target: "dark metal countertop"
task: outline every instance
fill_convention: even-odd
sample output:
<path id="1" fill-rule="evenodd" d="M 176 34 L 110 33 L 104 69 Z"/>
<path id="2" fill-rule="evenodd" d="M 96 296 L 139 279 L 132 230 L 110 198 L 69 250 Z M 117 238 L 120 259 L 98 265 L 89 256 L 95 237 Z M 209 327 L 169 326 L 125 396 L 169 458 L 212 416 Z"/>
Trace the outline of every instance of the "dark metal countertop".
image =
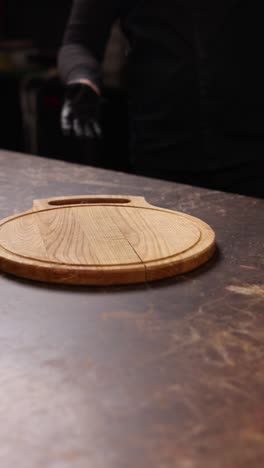
<path id="1" fill-rule="evenodd" d="M 193 272 L 179 277 L 144 285 L 103 288 L 71 287 L 41 284 L 0 274 L 0 415 L 0 468 L 190 468 L 263 468 L 264 459 L 264 201 L 246 197 L 218 192 L 53 160 L 2 151 L 0 155 L 0 218 L 31 208 L 32 199 L 66 195 L 101 194 L 141 195 L 154 205 L 185 212 L 203 219 L 216 231 L 219 252 L 208 264 Z"/>

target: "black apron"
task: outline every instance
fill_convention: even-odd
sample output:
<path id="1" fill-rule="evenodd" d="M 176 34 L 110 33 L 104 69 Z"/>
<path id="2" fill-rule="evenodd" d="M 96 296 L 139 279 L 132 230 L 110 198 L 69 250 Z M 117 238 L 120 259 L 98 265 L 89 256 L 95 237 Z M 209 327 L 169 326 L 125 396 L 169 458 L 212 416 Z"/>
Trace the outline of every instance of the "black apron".
<path id="1" fill-rule="evenodd" d="M 250 3 L 245 0 L 223 0 L 216 2 L 205 0 L 196 1 L 184 0 L 142 0 L 122 18 L 123 29 L 131 44 L 127 65 L 129 100 L 131 135 L 131 152 L 137 164 L 172 170 L 186 170 L 201 171 L 228 167 L 263 159 L 264 143 L 263 121 L 264 97 L 264 76 L 262 62 L 263 29 L 262 22 L 264 8 L 261 3 L 254 0 Z"/>

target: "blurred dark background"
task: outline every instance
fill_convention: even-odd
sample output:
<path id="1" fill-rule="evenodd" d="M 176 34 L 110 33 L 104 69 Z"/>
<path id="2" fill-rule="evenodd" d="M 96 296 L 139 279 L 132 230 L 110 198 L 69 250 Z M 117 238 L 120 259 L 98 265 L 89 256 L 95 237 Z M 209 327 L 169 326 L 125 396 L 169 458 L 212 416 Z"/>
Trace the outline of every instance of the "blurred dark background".
<path id="1" fill-rule="evenodd" d="M 66 22 L 71 8 L 72 0 L 0 0 L 0 129 L 0 148 L 82 163 L 123 170 L 128 170 L 126 92 L 123 84 L 122 65 L 125 58 L 125 41 L 120 31 L 118 24 L 114 25 L 106 50 L 103 66 L 104 101 L 102 107 L 102 121 L 104 138 L 101 143 L 77 141 L 73 138 L 65 137 L 61 134 L 59 123 L 60 113 L 64 94 L 64 90 L 57 74 L 56 66 L 58 49 L 61 43 Z"/>

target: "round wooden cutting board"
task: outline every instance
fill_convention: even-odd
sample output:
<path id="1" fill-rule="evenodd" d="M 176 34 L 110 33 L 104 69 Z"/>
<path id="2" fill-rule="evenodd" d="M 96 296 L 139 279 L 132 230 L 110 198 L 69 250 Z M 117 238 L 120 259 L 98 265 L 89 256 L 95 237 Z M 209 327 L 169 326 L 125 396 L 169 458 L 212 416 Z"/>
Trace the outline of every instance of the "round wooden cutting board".
<path id="1" fill-rule="evenodd" d="M 153 206 L 147 203 L 143 197 L 125 196 L 81 196 L 34 200 L 32 210 L 5 219 L 0 222 L 0 269 L 11 274 L 40 281 L 74 284 L 102 285 L 145 282 L 172 276 L 192 270 L 204 263 L 212 256 L 215 250 L 215 236 L 213 230 L 201 220 L 186 214 Z"/>

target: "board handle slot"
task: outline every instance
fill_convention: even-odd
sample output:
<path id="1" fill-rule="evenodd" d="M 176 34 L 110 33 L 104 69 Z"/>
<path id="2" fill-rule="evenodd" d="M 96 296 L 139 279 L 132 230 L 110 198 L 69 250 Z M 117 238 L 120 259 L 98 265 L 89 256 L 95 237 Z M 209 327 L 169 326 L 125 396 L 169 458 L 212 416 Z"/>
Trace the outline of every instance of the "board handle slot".
<path id="1" fill-rule="evenodd" d="M 96 198 L 79 198 L 75 199 L 73 198 L 61 200 L 50 200 L 47 205 L 54 206 L 72 205 L 83 204 L 96 204 L 100 203 L 105 204 L 126 204 L 131 202 L 131 200 L 123 198 L 98 198 L 94 197 Z"/>
<path id="2" fill-rule="evenodd" d="M 83 205 L 94 205 L 98 204 L 109 205 L 124 205 L 144 207 L 149 207 L 150 206 L 143 197 L 139 196 L 121 195 L 120 196 L 114 195 L 82 195 L 78 196 L 56 197 L 52 198 L 33 200 L 33 211 L 44 209 L 53 209 L 57 207 Z"/>

